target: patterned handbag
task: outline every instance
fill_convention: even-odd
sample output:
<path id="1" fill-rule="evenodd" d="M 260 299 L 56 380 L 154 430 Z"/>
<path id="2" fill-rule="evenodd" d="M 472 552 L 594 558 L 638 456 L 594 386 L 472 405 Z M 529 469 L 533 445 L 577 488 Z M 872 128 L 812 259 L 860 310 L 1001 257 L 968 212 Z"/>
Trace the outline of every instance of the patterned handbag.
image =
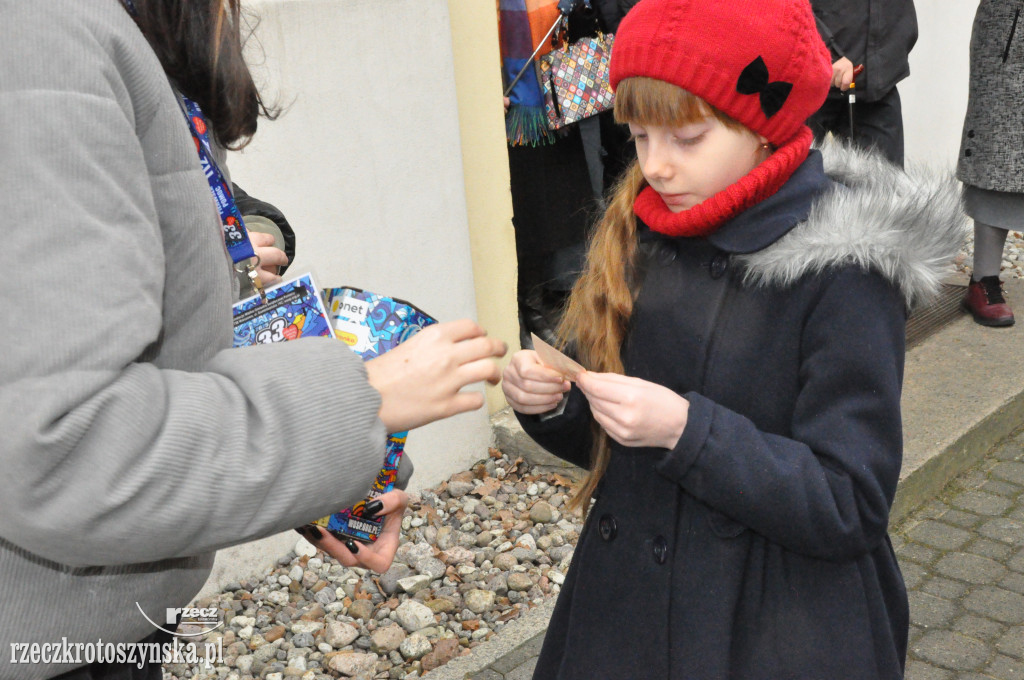
<path id="1" fill-rule="evenodd" d="M 607 34 L 581 39 L 571 44 L 552 51 L 539 60 L 549 129 L 555 130 L 612 108 L 614 98 L 609 79 L 609 61 L 615 35 Z"/>

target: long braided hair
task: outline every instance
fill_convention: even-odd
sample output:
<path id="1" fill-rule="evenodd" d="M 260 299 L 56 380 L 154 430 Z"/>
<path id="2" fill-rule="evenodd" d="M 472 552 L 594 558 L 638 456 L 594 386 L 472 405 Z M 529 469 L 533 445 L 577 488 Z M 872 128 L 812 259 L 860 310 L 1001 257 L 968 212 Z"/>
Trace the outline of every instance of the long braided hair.
<path id="1" fill-rule="evenodd" d="M 638 162 L 634 159 L 613 189 L 606 211 L 596 226 L 590 241 L 585 266 L 571 293 L 558 333 L 562 346 L 574 348 L 578 359 L 589 371 L 624 373 L 621 352 L 640 283 L 637 279 L 637 221 L 632 209 L 635 198 L 647 184 Z M 631 77 L 621 81 L 616 91 L 615 118 L 616 122 L 681 127 L 714 116 L 731 130 L 747 130 L 744 126 L 713 107 L 700 98 L 670 83 L 646 77 Z M 609 436 L 592 420 L 593 442 L 590 471 L 568 506 L 571 510 L 585 509 L 608 465 L 610 454 Z"/>

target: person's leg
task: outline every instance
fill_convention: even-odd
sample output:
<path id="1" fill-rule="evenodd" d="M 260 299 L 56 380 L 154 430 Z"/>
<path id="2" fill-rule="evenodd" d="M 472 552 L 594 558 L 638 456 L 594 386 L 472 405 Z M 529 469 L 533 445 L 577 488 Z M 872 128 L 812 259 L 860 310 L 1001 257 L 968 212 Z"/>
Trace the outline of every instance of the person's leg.
<path id="1" fill-rule="evenodd" d="M 1014 324 L 1014 316 L 1003 295 L 999 275 L 1004 244 L 1007 237 L 1007 230 L 982 223 L 975 220 L 974 233 L 974 263 L 972 277 L 963 304 L 972 314 L 977 323 L 988 326 L 1008 326 Z"/>
<path id="2" fill-rule="evenodd" d="M 1008 230 L 992 226 L 975 221 L 974 228 L 974 259 L 972 280 L 977 281 L 984 277 L 998 276 L 1000 270 L 1004 245 L 1007 237 Z"/>
<path id="3" fill-rule="evenodd" d="M 863 149 L 876 148 L 891 162 L 903 168 L 904 163 L 904 138 L 901 103 L 898 91 L 895 87 L 881 99 L 873 102 L 865 102 L 858 99 L 855 105 L 853 126 L 854 130 L 854 142 Z"/>

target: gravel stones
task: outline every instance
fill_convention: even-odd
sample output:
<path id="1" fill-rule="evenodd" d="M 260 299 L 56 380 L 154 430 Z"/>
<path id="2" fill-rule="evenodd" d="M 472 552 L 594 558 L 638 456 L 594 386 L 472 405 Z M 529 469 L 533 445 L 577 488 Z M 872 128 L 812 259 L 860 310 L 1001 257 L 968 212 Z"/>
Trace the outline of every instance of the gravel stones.
<path id="1" fill-rule="evenodd" d="M 466 593 L 465 598 L 466 607 L 472 612 L 476 614 L 480 614 L 490 610 L 493 606 L 497 595 L 493 591 L 478 589 L 473 589 Z"/>
<path id="2" fill-rule="evenodd" d="M 432 556 L 417 560 L 414 565 L 414 569 L 421 574 L 429 577 L 431 581 L 439 579 L 445 575 L 446 569 L 446 565 L 440 560 Z"/>
<path id="3" fill-rule="evenodd" d="M 403 658 L 407 660 L 416 660 L 421 658 L 432 651 L 432 646 L 429 640 L 424 636 L 418 633 L 414 633 L 403 639 L 399 646 L 399 650 Z"/>
<path id="4" fill-rule="evenodd" d="M 529 513 L 530 520 L 536 524 L 541 523 L 547 523 L 551 522 L 554 516 L 554 510 L 550 504 L 544 501 L 539 501 L 532 506 Z"/>
<path id="5" fill-rule="evenodd" d="M 513 572 L 508 575 L 507 580 L 508 589 L 514 591 L 528 591 L 533 585 L 533 581 L 528 574 L 521 572 Z"/>
<path id="6" fill-rule="evenodd" d="M 291 625 L 291 632 L 294 634 L 310 634 L 318 632 L 324 628 L 324 623 L 321 621 L 305 621 L 301 620 Z"/>
<path id="7" fill-rule="evenodd" d="M 407 636 L 406 632 L 399 626 L 395 625 L 392 625 L 377 629 L 371 636 L 372 650 L 376 653 L 385 655 L 398 649 Z"/>
<path id="8" fill-rule="evenodd" d="M 404 563 L 396 561 L 392 565 L 385 573 L 380 576 L 379 581 L 380 586 L 386 595 L 393 595 L 399 588 L 398 581 L 414 574 L 411 567 Z"/>
<path id="9" fill-rule="evenodd" d="M 491 637 L 505 625 L 560 589 L 581 527 L 580 519 L 563 511 L 572 480 L 562 474 L 537 471 L 492 449 L 488 458 L 435 488 L 412 493 L 394 563 L 384 575 L 344 566 L 319 553 L 303 538 L 263 576 L 227 585 L 222 594 L 203 600 L 202 607 L 220 607 L 226 626 L 206 636 L 207 642 L 223 635 L 224 663 L 214 666 L 167 665 L 165 680 L 286 680 L 331 680 L 338 677 L 365 680 L 402 680 L 421 676 Z"/>
<path id="10" fill-rule="evenodd" d="M 470 563 L 474 562 L 474 553 L 462 546 L 456 546 L 443 552 L 443 558 L 445 563 L 452 565 Z"/>
<path id="11" fill-rule="evenodd" d="M 459 648 L 459 644 L 457 640 L 453 638 L 447 638 L 439 641 L 435 646 L 433 651 L 423 657 L 421 664 L 422 669 L 426 672 L 441 666 L 451 660 L 458 652 Z"/>
<path id="12" fill-rule="evenodd" d="M 356 619 L 367 619 L 371 618 L 374 607 L 373 603 L 368 600 L 361 599 L 353 601 L 348 608 L 348 615 Z"/>
<path id="13" fill-rule="evenodd" d="M 341 622 L 335 621 L 329 623 L 325 631 L 324 639 L 327 644 L 336 649 L 340 649 L 349 645 L 359 636 L 359 631 L 355 626 Z"/>
<path id="14" fill-rule="evenodd" d="M 468 493 L 473 490 L 473 485 L 471 482 L 453 481 L 448 483 L 448 492 L 452 498 L 460 498 L 464 496 Z"/>
<path id="15" fill-rule="evenodd" d="M 399 580 L 398 585 L 401 590 L 412 595 L 428 587 L 433 579 L 429 575 L 417 574 Z"/>
<path id="16" fill-rule="evenodd" d="M 434 613 L 427 607 L 423 604 L 414 600 L 407 600 L 399 605 L 395 612 L 396 618 L 400 625 L 408 631 L 413 632 L 426 627 L 434 623 Z"/>
<path id="17" fill-rule="evenodd" d="M 328 663 L 328 667 L 344 676 L 349 677 L 355 676 L 361 673 L 370 673 L 375 670 L 378 659 L 377 655 L 370 653 L 348 652 L 340 652 L 330 658 Z"/>
<path id="18" fill-rule="evenodd" d="M 509 571 L 514 567 L 518 565 L 518 559 L 511 552 L 506 552 L 500 553 L 493 558 L 493 566 L 502 571 Z"/>

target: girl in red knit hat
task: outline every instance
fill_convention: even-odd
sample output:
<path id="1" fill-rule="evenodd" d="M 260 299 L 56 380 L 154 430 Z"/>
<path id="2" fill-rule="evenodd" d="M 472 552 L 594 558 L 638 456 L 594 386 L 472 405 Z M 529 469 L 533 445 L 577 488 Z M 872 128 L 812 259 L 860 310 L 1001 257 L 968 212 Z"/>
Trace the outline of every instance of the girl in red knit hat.
<path id="1" fill-rule="evenodd" d="M 915 178 L 862 151 L 810 149 L 812 134 L 803 123 L 825 99 L 831 75 L 830 54 L 819 38 L 808 0 L 640 0 L 618 27 L 611 65 L 616 117 L 633 131 L 637 155 L 593 234 L 587 265 L 572 294 L 560 332 L 564 347 L 587 368 L 571 382 L 528 349 L 517 353 L 504 373 L 504 392 L 526 431 L 545 448 L 591 471 L 574 502 L 590 511 L 550 624 L 535 678 L 867 679 L 902 678 L 908 635 L 907 593 L 886 530 L 901 465 L 900 395 L 907 310 L 935 291 L 940 269 L 956 251 L 964 230 L 952 178 Z"/>

